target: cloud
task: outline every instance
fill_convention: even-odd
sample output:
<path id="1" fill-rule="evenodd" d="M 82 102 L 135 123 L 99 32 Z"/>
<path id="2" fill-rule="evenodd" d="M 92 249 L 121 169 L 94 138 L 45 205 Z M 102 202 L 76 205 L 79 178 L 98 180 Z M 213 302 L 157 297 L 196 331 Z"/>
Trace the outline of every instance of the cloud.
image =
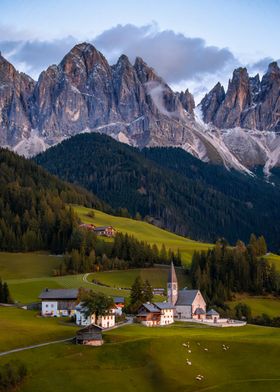
<path id="1" fill-rule="evenodd" d="M 197 101 L 219 81 L 227 87 L 228 80 L 231 76 L 233 69 L 240 65 L 239 61 L 228 48 L 219 48 L 215 46 L 210 46 L 201 38 L 192 38 L 175 32 L 171 30 L 160 30 L 156 23 L 138 27 L 132 24 L 118 25 L 105 31 L 96 37 L 87 39 L 105 55 L 110 64 L 114 64 L 120 55 L 125 53 L 133 63 L 136 56 L 142 57 L 147 64 L 155 69 L 158 75 L 164 78 L 175 91 L 188 88 L 195 96 Z M 18 69 L 37 79 L 41 71 L 45 69 L 52 64 L 58 64 L 70 49 L 80 41 L 74 37 L 70 36 L 52 40 L 34 39 L 34 35 L 30 32 L 17 30 L 0 25 L 0 52 Z M 266 57 L 247 65 L 249 73 L 253 74 L 257 72 L 264 73 L 268 65 L 273 59 Z"/>
<path id="2" fill-rule="evenodd" d="M 0 49 L 3 55 L 19 69 L 19 70 L 27 73 L 36 79 L 41 71 L 45 69 L 50 65 L 59 63 L 65 55 L 76 43 L 76 39 L 70 36 L 65 38 L 48 41 L 31 40 L 23 41 L 20 40 L 16 41 L 0 41 Z"/>
<path id="3" fill-rule="evenodd" d="M 151 66 L 169 83 L 178 83 L 183 80 L 190 80 L 201 77 L 201 75 L 215 73 L 225 67 L 230 63 L 235 61 L 234 55 L 226 48 L 218 48 L 214 46 L 207 46 L 204 40 L 200 38 L 190 38 L 170 30 L 159 31 L 158 26 L 154 24 L 138 27 L 130 24 L 117 26 L 105 31 L 93 40 L 95 46 L 109 58 L 110 62 L 115 62 L 120 55 L 124 52 L 133 62 L 136 56 L 140 56 Z"/>
<path id="4" fill-rule="evenodd" d="M 161 76 L 169 83 L 178 83 L 184 80 L 190 80 L 198 78 L 202 75 L 215 73 L 234 60 L 233 54 L 226 48 L 221 49 L 214 46 L 207 46 L 204 40 L 200 38 L 190 38 L 170 30 L 160 31 L 156 23 L 138 27 L 134 25 L 128 24 L 117 26 L 105 31 L 95 38 L 90 40 L 108 59 L 111 64 L 116 62 L 119 56 L 124 53 L 133 61 L 137 55 L 141 57 Z M 67 37 L 50 41 L 34 40 L 29 38 L 28 32 L 14 32 L 10 29 L 5 29 L 0 27 L 0 32 L 3 30 L 0 40 L 0 51 L 16 66 L 36 77 L 44 69 L 51 64 L 60 62 L 63 57 L 78 41 L 73 37 Z M 20 39 L 21 33 L 24 39 Z"/>
<path id="5" fill-rule="evenodd" d="M 267 71 L 268 67 L 268 66 L 271 62 L 276 61 L 280 64 L 280 60 L 274 60 L 273 58 L 269 57 L 265 57 L 252 64 L 248 64 L 247 67 L 249 73 L 258 73 L 263 74 Z"/>

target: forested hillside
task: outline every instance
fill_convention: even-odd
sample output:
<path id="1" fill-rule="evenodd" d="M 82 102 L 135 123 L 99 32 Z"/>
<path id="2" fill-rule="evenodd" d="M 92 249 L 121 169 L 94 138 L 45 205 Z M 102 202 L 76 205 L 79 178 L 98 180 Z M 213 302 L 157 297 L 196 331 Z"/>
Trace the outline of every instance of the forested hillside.
<path id="1" fill-rule="evenodd" d="M 97 134 L 82 134 L 68 140 L 35 157 L 36 162 L 43 166 L 52 173 L 68 181 L 82 185 L 115 208 L 127 208 L 132 216 L 140 215 L 172 231 L 192 238 L 213 242 L 219 237 L 225 237 L 231 242 L 241 239 L 247 241 L 252 232 L 265 235 L 271 248 L 276 249 L 279 244 L 279 221 L 280 215 L 279 190 L 264 182 L 235 172 L 230 172 L 219 166 L 211 166 L 192 157 L 182 150 L 168 148 L 139 150 L 118 142 L 106 136 Z"/>
<path id="2" fill-rule="evenodd" d="M 73 229 L 77 222 L 77 219 L 72 211 L 66 208 L 66 203 L 76 203 L 91 207 L 95 207 L 101 209 L 106 209 L 106 205 L 89 192 L 73 185 L 68 184 L 51 175 L 41 168 L 35 162 L 29 161 L 5 149 L 0 149 L 0 250 L 26 250 L 49 249 L 55 252 L 60 252 L 64 251 Z"/>

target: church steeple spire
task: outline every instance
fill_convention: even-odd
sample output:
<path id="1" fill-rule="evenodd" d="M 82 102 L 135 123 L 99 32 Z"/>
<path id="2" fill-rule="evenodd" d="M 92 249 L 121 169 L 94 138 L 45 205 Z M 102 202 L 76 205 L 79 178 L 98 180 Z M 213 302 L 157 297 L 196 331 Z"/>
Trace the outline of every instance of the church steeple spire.
<path id="1" fill-rule="evenodd" d="M 177 301 L 178 297 L 178 283 L 176 274 L 173 262 L 171 262 L 171 267 L 168 276 L 167 290 L 168 302 L 172 303 L 172 305 L 175 305 Z"/>

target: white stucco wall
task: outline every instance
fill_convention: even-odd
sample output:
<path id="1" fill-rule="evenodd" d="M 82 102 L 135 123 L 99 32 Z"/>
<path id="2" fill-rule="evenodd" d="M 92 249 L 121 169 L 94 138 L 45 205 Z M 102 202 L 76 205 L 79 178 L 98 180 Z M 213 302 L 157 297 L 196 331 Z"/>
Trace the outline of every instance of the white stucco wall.
<path id="1" fill-rule="evenodd" d="M 174 310 L 172 309 L 164 309 L 161 311 L 160 324 L 161 325 L 166 325 L 170 324 L 174 322 Z"/>
<path id="2" fill-rule="evenodd" d="M 83 326 L 87 326 L 91 324 L 96 324 L 102 327 L 103 328 L 107 328 L 115 326 L 115 313 L 113 309 L 112 314 L 100 317 L 99 317 L 97 321 L 94 313 L 89 317 L 86 318 L 83 313 L 78 310 L 75 311 L 76 317 L 76 324 L 79 325 Z"/>
<path id="3" fill-rule="evenodd" d="M 201 293 L 199 292 L 198 292 L 193 302 L 192 307 L 192 313 L 194 313 L 197 308 L 202 308 L 206 313 L 206 304 L 204 299 Z M 203 317 L 205 317 L 204 315 Z"/>
<path id="4" fill-rule="evenodd" d="M 51 301 L 47 300 L 49 301 L 42 301 L 42 307 L 41 314 L 44 316 L 58 316 L 58 312 L 57 305 L 58 305 L 57 301 Z"/>

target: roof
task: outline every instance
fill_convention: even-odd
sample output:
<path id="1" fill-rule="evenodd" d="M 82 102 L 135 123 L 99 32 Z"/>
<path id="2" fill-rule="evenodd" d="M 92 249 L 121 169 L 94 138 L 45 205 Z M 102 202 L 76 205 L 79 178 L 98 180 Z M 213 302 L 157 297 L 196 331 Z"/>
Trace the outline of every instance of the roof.
<path id="1" fill-rule="evenodd" d="M 210 310 L 205 314 L 210 315 L 219 315 L 219 314 L 216 310 L 212 309 Z"/>
<path id="2" fill-rule="evenodd" d="M 178 292 L 178 298 L 176 304 L 177 305 L 192 305 L 193 302 L 195 298 L 199 291 L 200 290 L 191 290 L 183 289 Z"/>
<path id="3" fill-rule="evenodd" d="M 154 305 L 156 305 L 159 309 L 163 310 L 161 309 L 175 309 L 175 305 L 174 307 L 171 303 L 167 302 L 155 302 Z"/>
<path id="4" fill-rule="evenodd" d="M 97 231 L 103 231 L 109 228 L 113 228 L 112 229 L 114 228 L 111 226 L 98 226 L 97 228 L 96 226 L 94 230 Z"/>
<path id="5" fill-rule="evenodd" d="M 84 340 L 102 340 L 102 328 L 94 324 L 92 324 L 88 326 L 77 331 L 76 334 L 76 338 L 79 340 L 83 339 Z"/>
<path id="6" fill-rule="evenodd" d="M 168 274 L 168 283 L 177 283 L 177 278 L 173 262 L 171 262 L 171 267 Z"/>
<path id="7" fill-rule="evenodd" d="M 113 297 L 114 303 L 124 303 L 125 302 L 124 297 Z"/>
<path id="8" fill-rule="evenodd" d="M 196 315 L 202 315 L 206 313 L 204 310 L 205 309 L 199 308 L 197 308 L 194 313 Z"/>
<path id="9" fill-rule="evenodd" d="M 152 303 L 144 303 L 142 306 L 146 308 L 149 312 L 157 312 L 157 313 L 159 312 L 159 308 Z"/>
<path id="10" fill-rule="evenodd" d="M 49 289 L 47 288 L 43 290 L 39 296 L 40 299 L 66 299 L 70 300 L 71 299 L 76 300 L 78 297 L 78 289 Z"/>

